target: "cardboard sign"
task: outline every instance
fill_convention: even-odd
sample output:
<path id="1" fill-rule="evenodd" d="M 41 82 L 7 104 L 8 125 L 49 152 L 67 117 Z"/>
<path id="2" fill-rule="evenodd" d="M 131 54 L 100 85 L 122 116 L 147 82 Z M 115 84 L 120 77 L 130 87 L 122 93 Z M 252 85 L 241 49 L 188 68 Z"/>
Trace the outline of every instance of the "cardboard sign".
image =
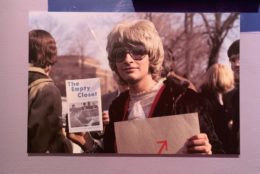
<path id="1" fill-rule="evenodd" d="M 185 114 L 169 116 L 151 118 L 127 121 L 115 122 L 115 130 L 117 149 L 118 153 L 131 154 L 180 154 L 185 152 L 185 148 L 183 148 L 187 139 L 194 135 L 199 134 L 200 132 L 198 117 L 198 113 L 193 113 L 189 114 Z"/>

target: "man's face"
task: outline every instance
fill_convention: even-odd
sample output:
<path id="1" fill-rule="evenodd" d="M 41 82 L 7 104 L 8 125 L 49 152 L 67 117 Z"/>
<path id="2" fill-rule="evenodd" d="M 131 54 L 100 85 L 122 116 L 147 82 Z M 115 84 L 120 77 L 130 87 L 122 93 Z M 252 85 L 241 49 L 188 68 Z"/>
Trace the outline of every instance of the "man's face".
<path id="1" fill-rule="evenodd" d="M 136 83 L 146 77 L 149 73 L 149 57 L 145 50 L 138 48 L 134 48 L 136 49 L 122 50 L 118 50 L 118 53 L 115 55 L 117 60 L 116 63 L 117 71 L 120 77 L 124 80 L 130 84 Z"/>
<path id="2" fill-rule="evenodd" d="M 236 83 L 237 82 L 239 82 L 239 73 L 240 69 L 239 71 L 240 67 L 240 59 L 239 54 L 237 55 L 232 55 L 230 58 L 231 67 L 234 73 Z"/>

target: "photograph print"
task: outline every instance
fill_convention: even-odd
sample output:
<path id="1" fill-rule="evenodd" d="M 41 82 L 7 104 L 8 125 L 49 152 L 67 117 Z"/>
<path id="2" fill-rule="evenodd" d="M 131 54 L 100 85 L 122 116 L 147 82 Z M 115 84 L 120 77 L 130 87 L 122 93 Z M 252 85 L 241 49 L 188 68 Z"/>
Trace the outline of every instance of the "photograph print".
<path id="1" fill-rule="evenodd" d="M 70 124 L 72 128 L 78 127 L 99 125 L 100 124 L 98 119 L 99 113 L 98 104 L 97 106 L 97 101 L 92 101 L 94 102 L 87 102 L 87 105 L 85 102 L 81 103 L 70 103 L 70 109 L 69 107 L 70 113 Z"/>
<path id="2" fill-rule="evenodd" d="M 108 153 L 112 155 L 121 154 L 161 155 L 166 154 L 190 154 L 214 156 L 215 154 L 239 156 L 240 152 L 239 91 L 239 69 L 240 17 L 239 13 L 155 13 L 151 12 L 141 13 L 94 12 L 90 13 L 82 12 L 30 12 L 29 17 L 29 29 L 28 33 L 29 46 L 28 113 L 28 153 Z M 101 93 L 95 93 L 88 84 L 88 79 L 98 79 Z M 171 142 L 177 133 L 183 142 Z M 172 152 L 171 147 L 177 143 L 181 148 Z M 96 129 L 82 129 L 82 127 L 99 127 Z M 67 88 L 75 95 L 72 100 Z M 136 150 L 131 149 L 128 144 L 134 144 Z M 74 79 L 75 83 L 66 83 Z M 83 85 L 76 82 L 85 81 Z"/>

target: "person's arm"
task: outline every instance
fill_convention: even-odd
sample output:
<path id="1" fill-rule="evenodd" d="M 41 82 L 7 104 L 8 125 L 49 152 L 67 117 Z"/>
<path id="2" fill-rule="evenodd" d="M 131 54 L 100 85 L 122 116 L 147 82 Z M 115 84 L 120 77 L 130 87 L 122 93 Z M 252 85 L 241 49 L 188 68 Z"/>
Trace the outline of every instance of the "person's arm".
<path id="1" fill-rule="evenodd" d="M 204 99 L 200 105 L 199 114 L 199 118 L 200 128 L 201 132 L 206 134 L 210 143 L 212 147 L 211 148 L 213 154 L 223 154 L 225 153 L 222 143 L 218 137 L 218 136 L 215 131 L 215 130 L 211 117 L 211 113 L 213 112 L 208 102 Z"/>
<path id="2" fill-rule="evenodd" d="M 80 146 L 85 153 L 96 153 L 103 152 L 103 141 L 102 139 L 96 140 L 91 136 L 91 133 L 87 132 L 82 132 L 78 133 L 67 133 L 67 137 L 72 141 Z M 103 112 L 102 115 L 103 124 L 104 126 L 108 125 L 109 121 L 109 117 L 108 112 Z"/>
<path id="3" fill-rule="evenodd" d="M 67 135 L 70 140 L 75 143 L 78 144 L 85 153 L 96 153 L 103 152 L 102 146 L 101 148 L 99 144 L 103 142 L 97 143 L 97 141 L 102 141 L 100 140 L 94 140 L 89 132 L 84 132 L 86 133 L 81 132 L 79 133 L 68 133 Z"/>

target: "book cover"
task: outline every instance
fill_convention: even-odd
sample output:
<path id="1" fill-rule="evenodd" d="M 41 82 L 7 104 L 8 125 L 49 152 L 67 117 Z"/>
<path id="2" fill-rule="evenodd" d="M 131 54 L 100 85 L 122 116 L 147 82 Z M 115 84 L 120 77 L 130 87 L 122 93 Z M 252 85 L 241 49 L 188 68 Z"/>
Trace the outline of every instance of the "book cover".
<path id="1" fill-rule="evenodd" d="M 92 78 L 89 79 L 66 80 L 66 90 L 68 106 L 68 122 L 69 132 L 81 132 L 102 131 L 103 129 L 102 120 L 101 101 L 100 78 Z"/>

